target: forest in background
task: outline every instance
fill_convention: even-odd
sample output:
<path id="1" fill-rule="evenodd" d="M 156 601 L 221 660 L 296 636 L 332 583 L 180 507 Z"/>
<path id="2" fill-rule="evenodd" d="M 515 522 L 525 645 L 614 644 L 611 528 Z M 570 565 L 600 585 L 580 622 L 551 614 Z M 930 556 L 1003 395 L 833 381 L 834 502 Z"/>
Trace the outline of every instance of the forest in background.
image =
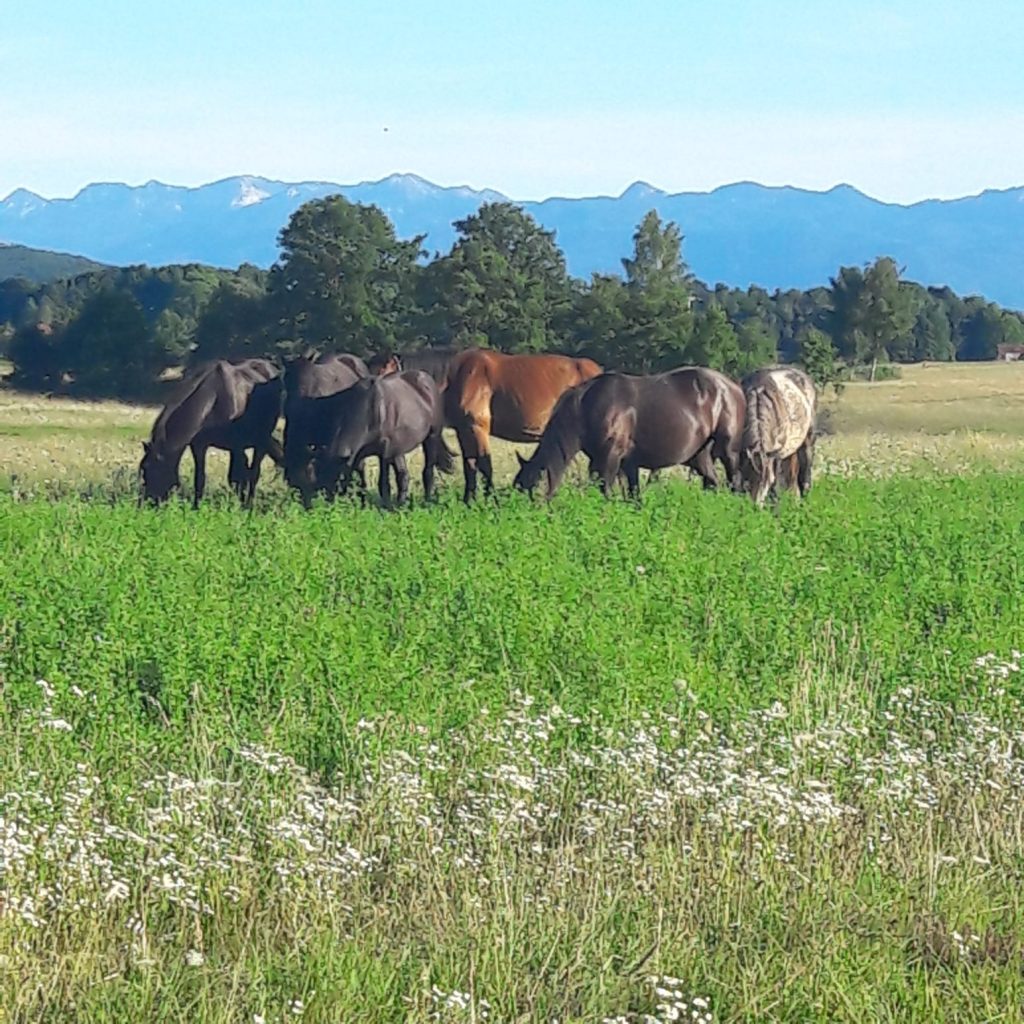
<path id="1" fill-rule="evenodd" d="M 651 210 L 638 225 L 620 275 L 596 274 L 586 281 L 571 277 L 555 237 L 515 204 L 494 201 L 454 224 L 458 237 L 449 252 L 427 260 L 422 237 L 402 241 L 381 209 L 332 196 L 304 204 L 280 233 L 281 256 L 268 271 L 246 264 L 231 272 L 200 265 L 102 267 L 42 285 L 19 277 L 0 281 L 0 353 L 12 363 L 11 384 L 28 389 L 81 395 L 143 398 L 152 396 L 162 373 L 217 358 L 262 355 L 281 358 L 312 349 L 369 353 L 389 349 L 483 345 L 509 352 L 557 351 L 589 355 L 609 369 L 651 373 L 685 363 L 713 366 L 737 376 L 774 360 L 803 363 L 823 386 L 860 368 L 873 378 L 891 363 L 993 359 L 1000 345 L 1024 344 L 1024 316 L 983 299 L 906 281 L 896 261 L 883 255 L 867 266 L 841 266 L 827 284 L 804 291 L 710 285 L 695 278 L 684 260 L 681 228 Z"/>

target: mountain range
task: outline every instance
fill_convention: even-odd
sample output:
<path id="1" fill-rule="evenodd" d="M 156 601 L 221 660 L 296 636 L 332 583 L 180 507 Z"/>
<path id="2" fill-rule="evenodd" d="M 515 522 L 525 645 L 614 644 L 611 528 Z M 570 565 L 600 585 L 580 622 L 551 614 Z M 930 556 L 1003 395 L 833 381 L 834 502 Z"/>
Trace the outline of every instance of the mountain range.
<path id="1" fill-rule="evenodd" d="M 845 184 L 823 192 L 739 182 L 704 192 L 668 193 L 639 181 L 616 197 L 556 198 L 520 204 L 546 228 L 555 230 L 572 274 L 585 278 L 595 271 L 621 273 L 621 258 L 632 252 L 632 234 L 644 214 L 652 208 L 679 224 L 684 234 L 684 257 L 699 279 L 742 287 L 807 288 L 827 283 L 841 265 L 861 265 L 881 255 L 893 256 L 905 269 L 905 277 L 929 285 L 948 285 L 960 294 L 978 294 L 1012 308 L 1024 309 L 1024 187 L 986 192 L 954 200 L 927 200 L 906 206 L 878 201 Z M 122 265 L 198 262 L 229 268 L 247 262 L 266 267 L 278 256 L 277 235 L 295 209 L 307 200 L 339 193 L 356 202 L 377 204 L 391 218 L 401 238 L 425 233 L 429 253 L 448 251 L 456 235 L 451 223 L 475 211 L 483 202 L 507 199 L 497 191 L 438 186 L 412 174 L 395 174 L 378 181 L 347 185 L 321 181 L 289 183 L 250 176 L 233 177 L 190 189 L 151 181 L 142 186 L 108 183 L 88 185 L 71 199 L 47 199 L 21 188 L 0 201 L 0 241 L 77 253 L 96 261 Z"/>

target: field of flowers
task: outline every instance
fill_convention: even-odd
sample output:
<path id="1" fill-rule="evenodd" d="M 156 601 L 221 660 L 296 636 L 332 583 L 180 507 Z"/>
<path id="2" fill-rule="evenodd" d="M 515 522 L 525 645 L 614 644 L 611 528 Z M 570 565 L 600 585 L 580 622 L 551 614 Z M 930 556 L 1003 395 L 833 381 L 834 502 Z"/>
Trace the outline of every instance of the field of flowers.
<path id="1" fill-rule="evenodd" d="M 965 476 L 824 474 L 807 505 L 786 501 L 774 512 L 676 480 L 650 488 L 642 508 L 569 489 L 548 507 L 519 496 L 465 510 L 451 493 L 437 506 L 388 515 L 343 504 L 306 514 L 273 492 L 248 516 L 222 496 L 200 511 L 139 509 L 105 489 L 59 501 L 14 492 L 0 505 L 0 1021 L 262 1021 L 545 1022 L 1014 1020 L 1024 1016 L 1024 692 L 1020 684 L 1024 475 L 980 469 Z"/>

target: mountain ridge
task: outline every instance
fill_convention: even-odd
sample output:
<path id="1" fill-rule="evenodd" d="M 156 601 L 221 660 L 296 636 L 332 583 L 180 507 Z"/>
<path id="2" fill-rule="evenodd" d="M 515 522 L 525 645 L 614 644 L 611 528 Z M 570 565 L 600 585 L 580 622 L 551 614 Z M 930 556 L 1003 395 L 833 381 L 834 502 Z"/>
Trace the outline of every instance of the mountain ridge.
<path id="1" fill-rule="evenodd" d="M 554 231 L 573 275 L 587 278 L 592 272 L 621 273 L 621 257 L 629 255 L 637 222 L 651 208 L 680 225 L 684 235 L 684 256 L 699 279 L 741 287 L 804 288 L 825 284 L 841 265 L 862 264 L 889 254 L 905 266 L 907 277 L 931 286 L 947 285 L 962 294 L 979 294 L 1009 307 L 1024 308 L 1024 187 L 993 189 L 951 199 L 928 198 L 905 205 L 874 199 L 846 182 L 821 190 L 746 181 L 729 182 L 709 191 L 668 192 L 638 179 L 616 196 L 557 196 L 519 203 L 546 228 Z M 412 172 L 396 172 L 383 178 L 348 185 L 320 180 L 290 182 L 251 174 L 230 176 L 198 186 L 173 185 L 153 179 L 142 185 L 91 182 L 69 198 L 47 198 L 19 187 L 0 200 L 0 240 L 41 249 L 77 252 L 98 262 L 118 265 L 198 262 L 233 268 L 244 262 L 266 267 L 278 256 L 277 236 L 300 203 L 338 193 L 353 201 L 377 204 L 392 219 L 400 238 L 423 234 L 430 253 L 447 251 L 456 237 L 451 222 L 472 214 L 484 201 L 517 201 L 496 190 L 465 185 L 440 186 Z"/>

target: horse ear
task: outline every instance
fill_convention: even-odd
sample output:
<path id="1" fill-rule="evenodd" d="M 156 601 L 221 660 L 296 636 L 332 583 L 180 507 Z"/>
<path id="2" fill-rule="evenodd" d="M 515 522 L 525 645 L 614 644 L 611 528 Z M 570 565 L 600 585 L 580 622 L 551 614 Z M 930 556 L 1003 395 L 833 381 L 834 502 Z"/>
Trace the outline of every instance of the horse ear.
<path id="1" fill-rule="evenodd" d="M 527 464 L 527 460 L 523 458 L 520 452 L 516 451 L 516 455 L 518 463 L 521 468 L 525 467 Z"/>

